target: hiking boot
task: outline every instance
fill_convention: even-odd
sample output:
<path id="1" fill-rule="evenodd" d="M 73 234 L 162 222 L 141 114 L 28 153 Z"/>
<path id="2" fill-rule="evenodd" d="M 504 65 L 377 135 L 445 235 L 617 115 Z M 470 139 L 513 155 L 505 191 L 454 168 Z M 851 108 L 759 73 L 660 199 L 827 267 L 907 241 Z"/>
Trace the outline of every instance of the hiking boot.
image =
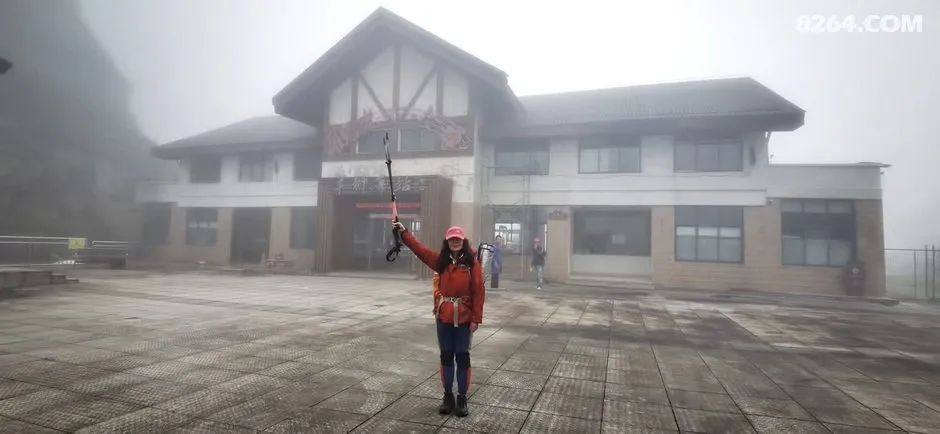
<path id="1" fill-rule="evenodd" d="M 441 404 L 439 408 L 439 413 L 443 415 L 451 414 L 454 410 L 456 406 L 454 394 L 452 393 L 445 393 Z"/>
<path id="2" fill-rule="evenodd" d="M 456 407 L 454 413 L 457 417 L 465 417 L 469 415 L 469 412 L 467 404 L 467 399 L 465 395 L 458 395 L 457 398 Z"/>

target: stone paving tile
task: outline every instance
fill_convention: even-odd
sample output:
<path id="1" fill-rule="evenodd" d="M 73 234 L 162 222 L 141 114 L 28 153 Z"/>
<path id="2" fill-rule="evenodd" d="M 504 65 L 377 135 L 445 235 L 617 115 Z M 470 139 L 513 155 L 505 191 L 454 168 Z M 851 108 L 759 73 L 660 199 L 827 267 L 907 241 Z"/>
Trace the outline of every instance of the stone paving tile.
<path id="1" fill-rule="evenodd" d="M 634 387 L 621 384 L 611 383 L 606 383 L 605 399 L 611 400 L 626 401 L 646 404 L 665 405 L 670 405 L 665 388 Z"/>
<path id="2" fill-rule="evenodd" d="M 18 418 L 27 422 L 63 431 L 71 432 L 80 428 L 96 424 L 140 409 L 140 406 L 98 397 L 84 397 L 76 401 L 64 403 L 53 407 L 40 409 L 18 416 Z"/>
<path id="3" fill-rule="evenodd" d="M 598 420 L 588 420 L 551 414 L 537 413 L 530 414 L 522 428 L 521 433 L 599 433 L 601 429 L 601 422 Z"/>
<path id="4" fill-rule="evenodd" d="M 611 422 L 620 425 L 630 426 L 644 429 L 677 430 L 676 420 L 672 410 L 669 406 L 663 406 L 620 401 L 616 401 L 606 400 L 604 410 L 605 422 Z"/>
<path id="5" fill-rule="evenodd" d="M 319 408 L 314 408 L 302 414 L 283 421 L 265 430 L 267 432 L 283 434 L 320 433 L 340 433 L 350 431 L 364 422 L 369 417 L 364 415 Z"/>
<path id="6" fill-rule="evenodd" d="M 789 399 L 783 400 L 752 397 L 733 397 L 734 400 L 745 414 L 752 415 L 758 415 L 781 418 L 786 418 L 808 420 L 814 420 L 812 416 L 808 413 L 795 401 Z"/>
<path id="7" fill-rule="evenodd" d="M 25 394 L 35 392 L 44 389 L 44 386 L 12 380 L 0 379 L 0 400 L 2 400 Z"/>
<path id="8" fill-rule="evenodd" d="M 44 389 L 29 393 L 24 394 L 0 401 L 0 415 L 15 418 L 25 415 L 29 413 L 51 408 L 66 403 L 80 401 L 84 396 L 80 394 L 61 390 L 44 388 Z"/>
<path id="9" fill-rule="evenodd" d="M 491 385 L 483 385 L 476 390 L 472 397 L 471 402 L 485 405 L 529 411 L 536 402 L 539 396 L 539 392 L 531 390 L 511 388 Z"/>
<path id="10" fill-rule="evenodd" d="M 258 431 L 246 428 L 205 419 L 195 419 L 168 432 L 175 434 L 211 434 L 218 433 L 253 434 Z"/>
<path id="11" fill-rule="evenodd" d="M 168 400 L 163 402 L 157 403 L 155 407 L 161 409 L 196 417 L 200 417 L 211 414 L 245 401 L 245 397 L 213 389 L 204 389 Z"/>
<path id="12" fill-rule="evenodd" d="M 215 421 L 257 430 L 263 430 L 291 417 L 295 414 L 288 409 L 278 405 L 276 401 L 260 398 L 256 398 L 204 416 L 204 418 Z"/>
<path id="13" fill-rule="evenodd" d="M 384 392 L 403 394 L 412 390 L 424 381 L 426 377 L 409 376 L 380 372 L 351 387 Z"/>
<path id="14" fill-rule="evenodd" d="M 898 434 L 904 432 L 899 430 L 891 430 L 871 428 L 826 423 L 825 426 L 834 434 Z"/>
<path id="15" fill-rule="evenodd" d="M 595 367 L 558 362 L 551 374 L 552 376 L 557 377 L 573 378 L 594 381 L 605 381 L 607 370 L 601 367 Z"/>
<path id="16" fill-rule="evenodd" d="M 783 433 L 806 434 L 826 434 L 830 432 L 824 425 L 817 422 L 791 419 L 769 417 L 765 416 L 747 415 L 748 418 L 758 433 Z"/>
<path id="17" fill-rule="evenodd" d="M 115 389 L 102 393 L 101 396 L 138 405 L 149 406 L 193 392 L 202 388 L 196 386 L 159 380 L 149 381 Z"/>
<path id="18" fill-rule="evenodd" d="M 320 403 L 316 407 L 328 409 L 369 415 L 373 415 L 380 411 L 400 397 L 402 395 L 361 389 L 347 389 Z"/>
<path id="19" fill-rule="evenodd" d="M 181 383 L 202 386 L 212 386 L 234 380 L 243 376 L 244 373 L 235 371 L 206 367 L 201 367 L 172 377 L 165 378 L 165 379 Z"/>
<path id="20" fill-rule="evenodd" d="M 324 365 L 319 365 L 289 361 L 278 364 L 266 369 L 257 372 L 256 374 L 292 380 L 311 376 L 330 368 Z"/>
<path id="21" fill-rule="evenodd" d="M 736 413 L 741 413 L 738 407 L 732 399 L 727 395 L 685 391 L 679 390 L 668 390 L 670 402 L 673 407 L 697 410 Z"/>
<path id="22" fill-rule="evenodd" d="M 541 391 L 548 378 L 546 375 L 528 374 L 501 370 L 494 373 L 491 377 L 487 379 L 487 384 L 513 388 L 518 388 L 530 390 Z"/>
<path id="23" fill-rule="evenodd" d="M 295 411 L 301 411 L 309 408 L 335 395 L 343 390 L 343 386 L 330 385 L 314 383 L 295 383 L 262 395 L 261 398 L 277 402 L 280 407 Z"/>
<path id="24" fill-rule="evenodd" d="M 331 383 L 348 385 L 350 386 L 363 380 L 375 374 L 375 372 L 351 369 L 338 368 L 334 367 L 318 373 L 307 378 L 311 381 L 319 383 Z"/>
<path id="25" fill-rule="evenodd" d="M 355 429 L 351 433 L 434 433 L 438 431 L 438 426 L 415 423 L 378 417 L 373 417 L 366 422 Z"/>
<path id="26" fill-rule="evenodd" d="M 664 388 L 664 384 L 662 379 L 658 370 L 614 370 L 608 369 L 606 377 L 606 382 L 610 383 L 623 384 L 630 386 L 656 388 Z"/>
<path id="27" fill-rule="evenodd" d="M 100 394 L 107 393 L 119 388 L 125 388 L 154 380 L 149 377 L 119 372 L 108 375 L 102 377 L 98 377 L 69 384 L 62 387 L 63 389 L 80 393 L 89 394 Z"/>
<path id="28" fill-rule="evenodd" d="M 438 376 L 434 376 L 425 380 L 414 389 L 407 392 L 410 395 L 440 399 L 443 393 L 443 389 L 440 377 Z M 476 384 L 471 384 L 469 394 L 473 394 L 483 385 Z"/>
<path id="29" fill-rule="evenodd" d="M 499 368 L 502 370 L 514 371 L 528 373 L 550 375 L 555 367 L 555 360 L 538 360 L 532 359 L 511 357 Z"/>
<path id="30" fill-rule="evenodd" d="M 544 392 L 555 393 L 559 394 L 603 399 L 605 395 L 605 383 L 593 381 L 558 377 L 550 377 L 545 385 L 543 389 Z"/>
<path id="31" fill-rule="evenodd" d="M 562 416 L 575 417 L 586 419 L 601 420 L 605 400 L 601 399 L 562 395 L 543 392 L 539 397 L 538 400 L 532 410 L 538 412 L 553 414 Z"/>
<path id="32" fill-rule="evenodd" d="M 62 432 L 60 431 L 44 427 L 21 421 L 0 416 L 0 434 L 57 434 Z"/>
<path id="33" fill-rule="evenodd" d="M 493 433 L 518 433 L 525 421 L 528 413 L 524 411 L 481 405 L 474 405 L 470 410 L 470 415 L 463 418 L 452 417 L 447 420 L 444 425 L 448 427 L 454 428 L 474 430 Z"/>
<path id="34" fill-rule="evenodd" d="M 900 403 L 876 409 L 875 411 L 898 427 L 908 431 L 923 433 L 940 433 L 940 413 L 933 410 L 928 407 L 913 401 L 906 403 Z"/>
<path id="35" fill-rule="evenodd" d="M 84 364 L 90 367 L 115 371 L 123 371 L 158 363 L 162 360 L 154 357 L 146 357 L 134 354 L 131 354 L 107 359 Z"/>
<path id="36" fill-rule="evenodd" d="M 78 430 L 76 434 L 132 433 L 163 433 L 188 422 L 191 418 L 181 414 L 158 409 L 152 407 L 143 409 L 107 420 L 107 421 Z"/>
<path id="37" fill-rule="evenodd" d="M 745 415 L 717 412 L 682 409 L 677 408 L 675 411 L 676 418 L 678 422 L 680 430 L 685 431 L 708 433 L 714 432 L 733 433 L 751 433 L 755 432 Z"/>
<path id="38" fill-rule="evenodd" d="M 210 386 L 212 388 L 231 393 L 252 397 L 264 394 L 289 384 L 290 383 L 286 380 L 254 374 L 247 374 L 229 381 Z"/>
<path id="39" fill-rule="evenodd" d="M 806 409 L 821 422 L 849 425 L 872 428 L 885 429 L 896 429 L 896 426 L 892 424 L 876 413 L 858 404 L 850 406 L 827 406 L 813 407 Z"/>
<path id="40" fill-rule="evenodd" d="M 440 398 L 428 398 L 408 395 L 394 402 L 375 416 L 378 417 L 406 421 L 428 425 L 441 426 L 450 416 L 438 414 L 438 407 L 441 402 Z M 468 404 L 471 412 L 472 412 L 476 406 L 472 398 Z"/>

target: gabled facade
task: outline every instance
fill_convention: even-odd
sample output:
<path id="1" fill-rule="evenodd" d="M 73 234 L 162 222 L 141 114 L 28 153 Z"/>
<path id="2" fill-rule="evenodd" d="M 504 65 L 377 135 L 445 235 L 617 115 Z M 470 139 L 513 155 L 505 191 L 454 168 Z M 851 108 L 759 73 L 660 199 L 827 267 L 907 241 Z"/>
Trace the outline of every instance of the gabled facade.
<path id="1" fill-rule="evenodd" d="M 750 78 L 698 81 L 519 97 L 508 88 L 506 74 L 385 10 L 380 8 L 274 97 L 275 111 L 282 116 L 250 129 L 240 124 L 157 148 L 154 155 L 180 160 L 180 182 L 161 187 L 141 186 L 139 201 L 164 204 L 169 215 L 167 245 L 155 250 L 166 258 L 224 263 L 277 258 L 276 263 L 317 272 L 351 269 L 393 270 L 425 275 L 424 268 L 407 255 L 391 266 L 383 260 L 389 241 L 389 205 L 383 139 L 388 134 L 401 217 L 423 240 L 436 245 L 447 225 L 464 225 L 474 242 L 491 242 L 497 234 L 505 240 L 505 277 L 528 279 L 528 256 L 533 237 L 543 238 L 549 251 L 546 275 L 556 281 L 613 280 L 642 285 L 841 293 L 844 266 L 860 261 L 868 272 L 865 293 L 880 294 L 885 286 L 880 175 L 883 165 L 774 165 L 769 162 L 768 145 L 774 131 L 792 131 L 803 125 L 804 111 Z M 214 173 L 218 156 L 219 175 L 217 188 L 192 182 L 193 168 Z M 298 167 L 314 175 L 298 180 L 294 175 Z M 188 238 L 202 241 L 208 246 L 187 246 Z"/>

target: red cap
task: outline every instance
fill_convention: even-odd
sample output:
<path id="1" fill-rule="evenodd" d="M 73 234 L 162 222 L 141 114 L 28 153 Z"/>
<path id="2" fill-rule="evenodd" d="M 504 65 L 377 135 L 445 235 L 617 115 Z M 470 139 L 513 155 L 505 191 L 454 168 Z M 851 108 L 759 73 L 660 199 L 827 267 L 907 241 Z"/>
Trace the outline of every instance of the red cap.
<path id="1" fill-rule="evenodd" d="M 451 226 L 446 232 L 445 239 L 449 240 L 453 238 L 458 238 L 465 241 L 466 237 L 464 230 L 460 226 Z"/>

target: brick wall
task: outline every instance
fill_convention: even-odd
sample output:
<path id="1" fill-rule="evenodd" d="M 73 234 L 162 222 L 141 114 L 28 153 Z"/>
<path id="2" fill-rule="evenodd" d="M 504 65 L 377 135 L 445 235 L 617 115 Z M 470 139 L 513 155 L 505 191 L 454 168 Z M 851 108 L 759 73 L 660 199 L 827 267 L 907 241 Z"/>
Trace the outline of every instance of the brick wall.
<path id="1" fill-rule="evenodd" d="M 844 294 L 841 268 L 782 265 L 781 224 L 780 200 L 773 200 L 771 204 L 763 207 L 745 207 L 744 212 L 744 264 L 733 264 L 675 261 L 675 232 L 674 207 L 653 207 L 652 216 L 652 244 L 653 284 L 659 287 L 673 287 L 719 289 L 745 289 L 805 293 Z M 866 264 L 867 276 L 866 295 L 882 295 L 884 291 L 884 270 L 883 233 L 880 201 L 856 201 L 859 255 Z"/>

